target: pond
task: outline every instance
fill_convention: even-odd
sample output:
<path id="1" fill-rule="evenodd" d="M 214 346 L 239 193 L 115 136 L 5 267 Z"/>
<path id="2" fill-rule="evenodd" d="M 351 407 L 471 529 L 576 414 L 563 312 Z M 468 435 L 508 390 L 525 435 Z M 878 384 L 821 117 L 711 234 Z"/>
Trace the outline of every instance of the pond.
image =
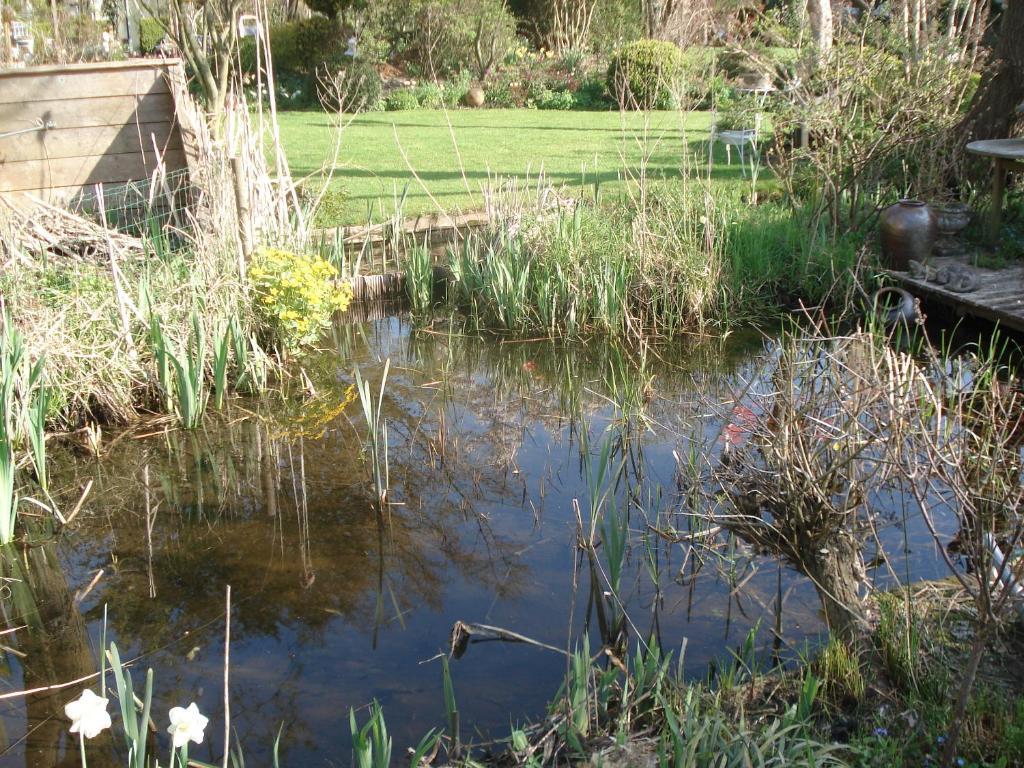
<path id="1" fill-rule="evenodd" d="M 417 331 L 400 315 L 334 327 L 327 351 L 308 361 L 294 385 L 304 396 L 233 402 L 194 433 L 178 432 L 169 421 L 106 437 L 100 461 L 69 449 L 58 453 L 53 481 L 66 511 L 92 482 L 83 510 L 59 538 L 8 557 L 2 604 L 9 632 L 2 636 L 4 694 L 56 685 L 96 673 L 104 634 L 133 665 L 137 689 L 148 666 L 155 670 L 154 721 L 164 731 L 168 707 L 196 702 L 211 719 L 206 742 L 190 756 L 217 762 L 222 751 L 225 589 L 232 591 L 230 658 L 231 725 L 250 765 L 267 765 L 279 727 L 282 765 L 346 765 L 350 762 L 349 709 L 381 702 L 398 756 L 444 722 L 441 662 L 455 621 L 499 627 L 561 650 L 577 648 L 589 632 L 592 650 L 601 646 L 597 604 L 609 597 L 606 574 L 583 557 L 576 543 L 594 493 L 603 493 L 629 524 L 625 566 L 617 598 L 627 610 L 629 647 L 655 637 L 696 678 L 727 658 L 755 626 L 759 654 L 791 659 L 823 631 L 818 599 L 806 578 L 735 543 L 718 555 L 687 543 L 685 467 L 697 444 L 719 445 L 722 410 L 758 371 L 758 359 L 772 344 L 756 333 L 632 353 L 604 344 L 570 345 L 475 338 L 447 325 Z M 566 671 L 566 657 L 555 650 L 494 640 L 474 643 L 450 666 L 465 740 L 481 744 L 508 736 L 510 725 L 542 718 Z M 79 765 L 78 745 L 68 734 L 62 706 L 81 691 L 81 685 L 2 698 L 3 765 Z M 391 363 L 382 401 L 388 439 L 389 506 L 378 513 L 365 450 L 367 430 L 352 384 L 356 366 L 377 393 L 386 360 Z M 943 573 L 922 524 L 910 520 L 904 531 L 896 508 L 882 538 L 910 557 L 895 562 L 916 579 Z M 89 765 L 125 765 L 123 742 L 109 732 L 91 744 Z M 603 453 L 616 470 L 596 484 Z"/>

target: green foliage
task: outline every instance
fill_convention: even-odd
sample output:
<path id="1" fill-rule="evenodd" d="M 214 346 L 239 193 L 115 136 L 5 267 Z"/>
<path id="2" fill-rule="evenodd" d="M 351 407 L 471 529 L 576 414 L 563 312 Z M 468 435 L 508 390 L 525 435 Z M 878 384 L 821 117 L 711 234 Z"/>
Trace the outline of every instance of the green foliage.
<path id="1" fill-rule="evenodd" d="M 203 322 L 199 313 L 193 311 L 191 316 L 192 330 L 184 355 L 180 356 L 175 352 L 171 341 L 164 333 L 160 318 L 154 314 L 150 320 L 150 338 L 157 367 L 158 377 L 167 410 L 176 414 L 184 429 L 195 429 L 200 425 L 209 395 L 205 386 L 206 364 L 206 336 Z"/>
<path id="2" fill-rule="evenodd" d="M 256 73 L 258 64 L 257 55 L 257 38 L 247 37 L 241 38 L 238 42 L 238 53 L 239 61 L 238 70 L 244 76 L 250 76 Z"/>
<path id="3" fill-rule="evenodd" d="M 378 396 L 375 401 L 370 389 L 369 382 L 363 379 L 358 368 L 354 372 L 356 387 L 368 431 L 367 448 L 370 455 L 374 488 L 379 512 L 383 512 L 387 503 L 389 487 L 389 470 L 387 421 L 383 414 L 383 400 L 390 364 L 387 359 L 383 371 Z"/>
<path id="4" fill-rule="evenodd" d="M 608 109 L 612 104 L 607 94 L 605 79 L 599 76 L 589 76 L 581 81 L 577 89 L 572 93 L 573 103 L 571 108 L 581 110 L 595 110 Z"/>
<path id="5" fill-rule="evenodd" d="M 596 4 L 590 30 L 590 48 L 600 55 L 617 49 L 628 42 L 644 37 L 643 8 L 640 0 L 603 0 Z"/>
<path id="6" fill-rule="evenodd" d="M 848 697 L 858 702 L 865 696 L 866 684 L 857 654 L 838 637 L 832 636 L 820 655 L 818 661 L 822 684 L 829 695 L 834 701 L 840 701 Z"/>
<path id="7" fill-rule="evenodd" d="M 324 227 L 336 226 L 339 221 L 343 220 L 349 197 L 344 189 L 333 187 L 329 187 L 313 197 L 319 196 L 319 203 L 314 214 L 314 225 Z"/>
<path id="8" fill-rule="evenodd" d="M 46 422 L 49 417 L 50 397 L 51 389 L 42 382 L 42 375 L 44 358 L 40 358 L 30 370 L 29 391 L 35 393 L 26 409 L 26 431 L 37 482 L 43 493 L 49 496 L 49 487 L 46 457 Z"/>
<path id="9" fill-rule="evenodd" d="M 390 92 L 384 99 L 384 109 L 387 111 L 406 111 L 416 109 L 420 107 L 420 103 L 416 93 L 412 88 L 403 88 Z"/>
<path id="10" fill-rule="evenodd" d="M 684 328 L 713 326 L 749 317 L 789 301 L 843 301 L 846 290 L 853 290 L 858 244 L 848 238 L 833 242 L 786 206 L 769 202 L 752 208 L 727 189 L 654 184 L 648 188 L 649 205 L 640 209 L 634 200 L 598 208 L 587 205 L 536 221 L 526 219 L 519 234 L 483 241 L 473 238 L 449 260 L 454 277 L 448 298 L 484 328 L 574 337 L 596 334 L 618 336 L 641 331 L 669 336 Z"/>
<path id="11" fill-rule="evenodd" d="M 333 22 L 340 17 L 343 21 L 349 13 L 361 10 L 367 7 L 369 0 L 305 0 L 306 5 L 312 10 L 318 12 Z"/>
<path id="12" fill-rule="evenodd" d="M 445 106 L 444 89 L 438 82 L 426 81 L 415 86 L 414 92 L 419 103 L 424 109 L 439 109 Z"/>
<path id="13" fill-rule="evenodd" d="M 612 58 L 607 72 L 607 87 L 617 102 L 625 108 L 638 109 L 670 108 L 675 102 L 683 74 L 683 59 L 679 48 L 670 42 L 655 40 L 640 40 L 623 46 Z"/>
<path id="14" fill-rule="evenodd" d="M 371 707 L 370 719 L 362 728 L 358 728 L 354 710 L 350 710 L 349 720 L 356 766 L 360 768 L 391 768 L 392 741 L 387 731 L 382 709 L 379 703 L 374 701 Z"/>
<path id="15" fill-rule="evenodd" d="M 94 19 L 90 14 L 76 14 L 64 19 L 61 24 L 60 31 L 63 43 L 71 49 L 83 51 L 90 48 L 94 49 L 100 43 L 106 22 Z"/>
<path id="16" fill-rule="evenodd" d="M 152 701 L 153 681 L 152 669 L 147 670 L 142 701 L 137 699 L 130 670 L 122 665 L 117 646 L 111 642 L 109 649 L 109 661 L 114 676 L 121 716 L 122 726 L 131 768 L 146 768 L 147 764 L 148 729 Z"/>
<path id="17" fill-rule="evenodd" d="M 9 316 L 5 316 L 3 339 L 3 348 L 0 352 L 0 423 L 0 544 L 8 544 L 13 541 L 17 515 L 18 500 L 15 491 L 15 473 L 16 465 L 14 447 L 17 420 L 16 379 L 24 352 L 23 343 Z"/>
<path id="18" fill-rule="evenodd" d="M 419 316 L 426 316 L 433 306 L 433 265 L 430 251 L 424 246 L 415 246 L 410 249 L 406 258 L 405 275 L 406 290 L 413 313 Z"/>
<path id="19" fill-rule="evenodd" d="M 184 429 L 195 429 L 200 425 L 209 396 L 205 386 L 205 372 L 206 356 L 205 335 L 200 315 L 194 311 L 192 316 L 193 334 L 190 339 L 183 361 L 170 350 L 168 354 L 175 373 L 176 413 Z"/>
<path id="20" fill-rule="evenodd" d="M 795 87 L 792 98 L 775 100 L 772 121 L 778 153 L 772 167 L 789 193 L 827 218 L 832 231 L 865 229 L 874 225 L 879 207 L 906 196 L 929 200 L 947 194 L 949 181 L 959 174 L 956 148 L 960 139 L 960 123 L 970 80 L 970 68 L 947 52 L 944 40 L 905 60 L 902 42 L 887 28 L 868 27 L 863 38 L 840 40 L 811 76 Z M 792 136 L 803 129 L 813 138 L 806 147 L 792 148 Z"/>
<path id="21" fill-rule="evenodd" d="M 483 78 L 489 63 L 493 66 L 501 63 L 515 42 L 515 21 L 503 0 L 412 0 L 398 11 L 402 18 L 394 18 L 393 47 L 414 71 L 431 78 L 447 77 L 471 69 L 477 77 Z M 479 38 L 483 60 L 478 60 L 476 43 Z"/>
<path id="22" fill-rule="evenodd" d="M 674 706 L 663 697 L 659 697 L 668 727 L 664 730 L 662 748 L 669 764 L 678 768 L 714 765 L 776 765 L 817 767 L 845 765 L 836 745 L 822 743 L 806 736 L 804 723 L 786 722 L 781 718 L 767 718 L 755 724 L 748 722 L 742 713 L 737 717 L 722 710 L 714 701 L 705 704 L 697 689 L 689 688 L 678 706 Z"/>
<path id="23" fill-rule="evenodd" d="M 875 633 L 875 642 L 889 678 L 903 690 L 912 690 L 916 687 L 919 676 L 919 655 L 921 639 L 918 618 L 911 612 L 908 616 L 908 607 L 905 595 L 898 593 L 881 593 L 878 598 L 879 617 Z"/>
<path id="24" fill-rule="evenodd" d="M 544 85 L 540 85 L 536 87 L 531 87 L 528 98 L 528 104 L 543 110 L 565 110 L 572 109 L 575 105 L 574 95 L 566 89 L 553 90 Z"/>
<path id="25" fill-rule="evenodd" d="M 337 37 L 331 34 L 329 26 L 319 16 L 299 21 L 276 24 L 270 28 L 269 35 L 271 54 L 275 74 L 288 73 L 308 73 L 322 57 L 326 57 L 332 46 L 338 46 Z M 257 64 L 257 38 L 247 37 L 239 40 L 240 70 L 245 73 L 255 73 Z M 306 50 L 300 47 L 300 39 L 304 44 L 313 43 L 319 46 L 311 50 Z"/>
<path id="26" fill-rule="evenodd" d="M 442 86 L 444 103 L 448 107 L 456 107 L 462 105 L 464 99 L 469 89 L 473 83 L 469 72 L 464 70 L 445 80 Z"/>
<path id="27" fill-rule="evenodd" d="M 731 276 L 732 303 L 736 308 L 745 307 L 747 312 L 753 311 L 759 304 L 763 307 L 804 299 L 810 301 L 839 300 L 856 288 L 854 283 L 861 239 L 849 234 L 832 240 L 830 233 L 804 209 L 794 210 L 786 205 L 768 202 L 754 207 L 743 207 L 736 211 L 732 225 L 722 232 L 726 260 Z"/>
<path id="28" fill-rule="evenodd" d="M 318 81 L 317 86 L 320 101 L 329 109 L 340 109 L 347 112 L 374 111 L 380 108 L 382 97 L 382 81 L 375 67 L 362 61 L 355 61 L 345 58 L 334 69 L 328 69 L 330 64 L 324 64 L 323 76 L 330 72 L 330 86 L 324 87 L 325 77 L 321 76 Z"/>
<path id="29" fill-rule="evenodd" d="M 159 19 L 149 16 L 143 16 L 139 22 L 139 40 L 140 50 L 144 53 L 152 52 L 165 35 L 165 30 L 169 21 L 165 19 Z"/>
<path id="30" fill-rule="evenodd" d="M 486 104 L 493 108 L 513 108 L 522 106 L 523 102 L 522 90 L 516 84 L 516 79 L 514 75 L 507 73 L 503 73 L 486 83 Z"/>
<path id="31" fill-rule="evenodd" d="M 290 73 L 281 73 L 275 78 L 276 94 L 278 106 L 284 109 L 291 108 L 299 109 L 320 106 L 317 96 L 317 81 L 315 76 L 309 76 Z"/>
<path id="32" fill-rule="evenodd" d="M 339 27 L 329 19 L 319 16 L 313 16 L 290 25 L 285 25 L 278 33 L 278 42 L 272 32 L 271 45 L 276 67 L 282 70 L 299 72 L 305 74 L 314 74 L 323 65 L 333 70 L 347 62 L 344 55 L 347 45 Z"/>
<path id="33" fill-rule="evenodd" d="M 452 750 L 456 755 L 459 750 L 461 737 L 460 716 L 455 694 L 453 681 L 447 656 L 442 656 L 442 676 L 444 703 L 449 735 L 453 745 Z"/>
<path id="34" fill-rule="evenodd" d="M 168 413 L 173 412 L 173 383 L 171 377 L 171 366 L 167 341 L 163 331 L 161 320 L 158 315 L 153 314 L 150 318 L 149 338 L 157 371 L 157 376 L 160 389 L 164 402 L 164 408 Z"/>
<path id="35" fill-rule="evenodd" d="M 228 384 L 228 376 L 229 354 L 233 347 L 232 343 L 233 323 L 225 323 L 218 333 L 214 337 L 213 368 L 215 400 L 215 407 L 219 409 L 223 407 Z"/>
<path id="36" fill-rule="evenodd" d="M 352 297 L 351 288 L 347 285 L 338 286 L 332 282 L 337 273 L 334 267 L 321 258 L 273 248 L 261 248 L 255 256 L 249 274 L 256 299 L 256 308 L 268 332 L 288 351 L 315 343 L 335 312 L 347 309 Z"/>

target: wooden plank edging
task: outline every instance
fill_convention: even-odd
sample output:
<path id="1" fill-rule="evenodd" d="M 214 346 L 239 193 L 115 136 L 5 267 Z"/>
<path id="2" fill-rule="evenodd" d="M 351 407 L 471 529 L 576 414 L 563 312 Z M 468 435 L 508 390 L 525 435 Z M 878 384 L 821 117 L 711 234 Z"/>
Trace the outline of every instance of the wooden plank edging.
<path id="1" fill-rule="evenodd" d="M 136 58 L 113 62 L 92 62 L 74 63 L 59 65 L 41 65 L 28 67 L 0 69 L 0 79 L 25 76 L 59 74 L 96 71 L 144 69 L 164 68 L 182 64 L 181 58 Z"/>

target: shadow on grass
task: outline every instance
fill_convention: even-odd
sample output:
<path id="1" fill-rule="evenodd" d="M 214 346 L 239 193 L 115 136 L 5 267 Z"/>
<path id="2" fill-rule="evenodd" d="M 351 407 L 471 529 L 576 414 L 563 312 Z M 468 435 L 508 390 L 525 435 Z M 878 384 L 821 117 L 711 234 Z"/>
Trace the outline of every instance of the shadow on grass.
<path id="1" fill-rule="evenodd" d="M 395 195 L 408 185 L 406 213 L 411 216 L 423 213 L 423 203 L 431 198 L 445 210 L 471 210 L 483 207 L 483 199 L 475 199 L 489 180 L 528 179 L 535 181 L 541 162 L 529 166 L 525 160 L 516 170 L 471 168 L 462 173 L 457 166 L 438 170 L 416 168 L 416 175 L 429 191 L 425 191 L 405 165 L 377 168 L 360 165 L 336 165 L 329 171 L 309 163 L 292 165 L 293 176 L 308 178 L 315 184 L 330 171 L 332 188 L 342 190 L 346 195 L 343 217 L 324 223 L 337 226 L 364 221 L 367 208 L 392 210 Z M 613 200 L 624 191 L 624 184 L 636 176 L 638 163 L 630 164 L 628 177 L 621 163 L 611 169 L 582 173 L 578 170 L 553 170 L 546 162 L 543 166 L 548 180 L 555 186 L 573 191 L 582 189 L 584 196 L 591 197 L 595 186 L 601 187 L 603 200 Z M 650 181 L 669 181 L 682 178 L 681 153 L 672 152 L 673 142 L 663 141 L 648 163 L 645 173 Z M 727 163 L 724 145 L 715 144 L 711 180 L 713 184 L 739 188 L 750 184 L 749 165 L 744 169 L 734 156 L 732 164 Z M 696 139 L 686 142 L 693 159 L 689 166 L 702 178 L 707 172 L 707 140 Z M 772 175 L 762 166 L 759 176 L 760 181 L 768 181 Z M 434 212 L 437 207 L 432 200 L 428 208 Z M 563 153 L 562 164 L 568 165 Z"/>

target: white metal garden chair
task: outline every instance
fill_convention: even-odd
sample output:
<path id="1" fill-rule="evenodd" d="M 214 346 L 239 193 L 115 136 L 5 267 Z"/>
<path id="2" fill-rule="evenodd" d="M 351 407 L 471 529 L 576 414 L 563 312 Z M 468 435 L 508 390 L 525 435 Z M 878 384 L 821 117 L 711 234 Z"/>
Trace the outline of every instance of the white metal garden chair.
<path id="1" fill-rule="evenodd" d="M 717 126 L 717 114 L 713 118 L 713 122 L 710 130 L 709 149 L 709 163 L 713 156 L 714 144 L 719 141 L 725 145 L 728 165 L 731 165 L 731 158 L 732 148 L 736 147 L 738 151 L 742 174 L 746 176 L 746 153 L 748 146 L 755 155 L 756 160 L 757 144 L 760 134 L 762 116 L 759 111 L 754 117 L 754 124 L 752 128 L 719 130 Z"/>

